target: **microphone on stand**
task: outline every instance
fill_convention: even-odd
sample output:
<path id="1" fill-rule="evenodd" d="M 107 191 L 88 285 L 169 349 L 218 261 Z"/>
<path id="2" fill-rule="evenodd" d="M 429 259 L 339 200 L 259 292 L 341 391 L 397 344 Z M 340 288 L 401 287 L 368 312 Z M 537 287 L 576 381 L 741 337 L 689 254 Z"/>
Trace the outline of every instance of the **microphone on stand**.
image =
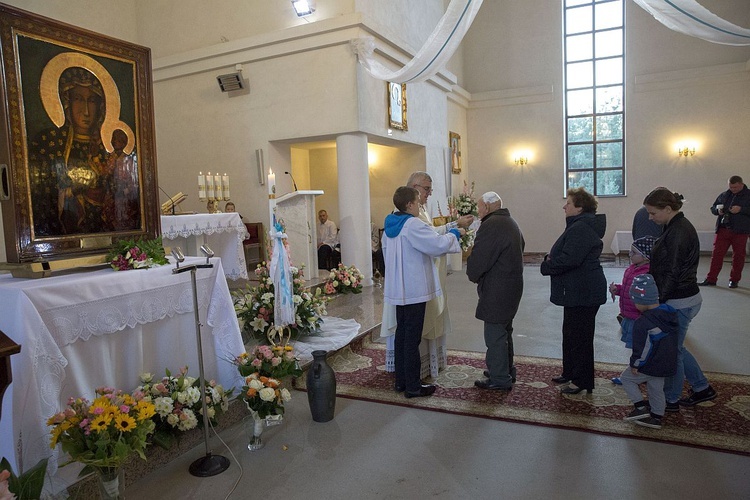
<path id="1" fill-rule="evenodd" d="M 161 191 L 168 196 L 168 202 L 171 202 L 171 208 L 172 214 L 174 217 L 175 213 L 175 204 L 172 200 L 172 197 L 168 195 L 168 193 L 160 186 L 158 186 Z"/>
<path id="2" fill-rule="evenodd" d="M 291 179 L 293 183 L 294 190 L 297 191 L 298 191 L 298 189 L 295 181 L 292 175 L 289 171 L 285 171 L 284 173 L 290 176 Z"/>

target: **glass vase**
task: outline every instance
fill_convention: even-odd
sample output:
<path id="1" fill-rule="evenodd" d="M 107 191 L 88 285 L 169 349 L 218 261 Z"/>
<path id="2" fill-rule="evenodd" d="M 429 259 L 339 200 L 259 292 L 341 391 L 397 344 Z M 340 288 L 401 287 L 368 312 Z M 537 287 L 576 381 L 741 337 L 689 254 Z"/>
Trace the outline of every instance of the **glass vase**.
<path id="1" fill-rule="evenodd" d="M 124 499 L 124 489 L 125 485 L 124 476 L 124 472 L 122 467 L 105 467 L 101 468 L 97 468 L 97 477 L 101 498 L 105 500 L 119 500 Z"/>
<path id="2" fill-rule="evenodd" d="M 244 418 L 244 428 L 248 439 L 248 443 L 247 447 L 249 451 L 255 451 L 263 448 L 264 444 L 261 437 L 266 423 L 265 419 L 259 417 L 257 412 L 251 410 L 251 415 Z"/>

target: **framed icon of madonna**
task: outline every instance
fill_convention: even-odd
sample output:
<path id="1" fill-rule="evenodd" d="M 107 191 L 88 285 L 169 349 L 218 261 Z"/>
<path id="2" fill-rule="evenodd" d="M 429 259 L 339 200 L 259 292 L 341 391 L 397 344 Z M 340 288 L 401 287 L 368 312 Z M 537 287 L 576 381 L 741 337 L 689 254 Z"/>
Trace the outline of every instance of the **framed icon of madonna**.
<path id="1" fill-rule="evenodd" d="M 113 244 L 121 239 L 140 238 L 151 239 L 160 235 L 155 146 L 150 49 L 95 33 L 0 4 L 0 32 L 2 75 L 0 88 L 0 169 L 1 181 L 0 200 L 8 263 L 41 262 L 107 253 Z"/>

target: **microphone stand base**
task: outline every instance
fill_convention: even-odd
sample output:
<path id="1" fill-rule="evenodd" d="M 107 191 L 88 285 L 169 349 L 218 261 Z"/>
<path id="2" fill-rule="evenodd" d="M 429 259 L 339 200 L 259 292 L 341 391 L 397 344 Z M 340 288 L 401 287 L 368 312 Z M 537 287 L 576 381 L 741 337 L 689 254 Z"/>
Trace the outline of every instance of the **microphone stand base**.
<path id="1" fill-rule="evenodd" d="M 191 475 L 199 477 L 208 477 L 220 474 L 230 467 L 230 460 L 220 455 L 213 455 L 209 453 L 207 455 L 198 459 L 191 464 L 189 468 L 189 471 Z"/>

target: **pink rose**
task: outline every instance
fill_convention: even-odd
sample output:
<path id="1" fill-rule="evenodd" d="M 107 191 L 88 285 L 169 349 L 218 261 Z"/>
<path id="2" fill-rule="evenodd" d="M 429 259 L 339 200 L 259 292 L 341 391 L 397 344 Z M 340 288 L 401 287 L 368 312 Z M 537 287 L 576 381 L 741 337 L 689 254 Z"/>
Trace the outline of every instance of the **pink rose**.
<path id="1" fill-rule="evenodd" d="M 282 361 L 280 357 L 273 357 L 271 361 L 272 366 L 277 367 L 281 362 Z"/>

